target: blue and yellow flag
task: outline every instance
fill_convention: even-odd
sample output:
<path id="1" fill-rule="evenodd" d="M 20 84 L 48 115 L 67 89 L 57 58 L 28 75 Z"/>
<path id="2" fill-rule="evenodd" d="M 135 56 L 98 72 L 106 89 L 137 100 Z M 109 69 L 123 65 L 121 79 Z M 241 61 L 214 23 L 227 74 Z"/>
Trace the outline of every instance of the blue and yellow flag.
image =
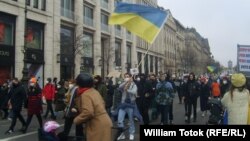
<path id="1" fill-rule="evenodd" d="M 207 66 L 207 68 L 209 71 L 210 72 L 215 72 L 213 71 L 217 68 L 213 66 Z"/>
<path id="2" fill-rule="evenodd" d="M 150 43 L 152 44 L 160 31 L 162 27 L 167 19 L 168 15 L 167 11 L 164 11 L 157 8 L 136 4 L 123 3 L 119 2 L 116 7 L 114 11 L 109 18 L 109 24 L 114 25 L 119 25 L 124 26 L 128 30 L 133 33 Z"/>

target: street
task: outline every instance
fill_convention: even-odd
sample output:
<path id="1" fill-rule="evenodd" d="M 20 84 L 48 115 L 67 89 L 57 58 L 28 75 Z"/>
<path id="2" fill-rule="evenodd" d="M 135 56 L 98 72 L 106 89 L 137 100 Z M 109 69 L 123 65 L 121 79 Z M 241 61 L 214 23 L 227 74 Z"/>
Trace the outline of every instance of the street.
<path id="1" fill-rule="evenodd" d="M 28 141 L 26 140 L 38 141 L 38 136 L 37 131 L 38 123 L 36 117 L 34 116 L 28 130 L 26 134 L 23 134 L 17 130 L 21 128 L 21 125 L 19 121 L 17 119 L 17 125 L 16 123 L 15 131 L 13 134 L 7 135 L 4 134 L 8 129 L 10 125 L 11 121 L 7 120 L 0 120 L 0 141 Z M 187 125 L 186 124 L 184 120 L 184 104 L 179 104 L 178 101 L 178 97 L 176 96 L 174 100 L 174 121 L 173 121 L 175 125 Z M 199 100 L 198 98 L 197 113 L 197 122 L 192 122 L 192 119 L 190 125 L 205 125 L 208 118 L 208 114 L 204 117 L 201 116 L 201 114 L 199 106 Z M 64 125 L 63 124 L 64 121 L 62 117 L 62 113 L 59 113 L 59 117 L 57 117 L 57 122 L 60 123 L 61 127 L 59 128 L 58 132 L 62 131 Z M 136 122 L 136 128 L 135 141 L 139 141 L 139 130 L 140 126 L 138 122 Z M 160 115 L 157 120 L 152 121 L 150 124 L 155 125 L 159 125 L 160 123 Z M 70 135 L 74 135 L 74 126 L 72 126 L 72 130 L 70 134 Z M 122 141 L 128 141 L 128 134 L 126 131 L 126 139 Z M 26 111 L 24 108 L 23 112 L 26 118 Z M 175 126 L 174 125 L 170 125 L 173 126 Z"/>

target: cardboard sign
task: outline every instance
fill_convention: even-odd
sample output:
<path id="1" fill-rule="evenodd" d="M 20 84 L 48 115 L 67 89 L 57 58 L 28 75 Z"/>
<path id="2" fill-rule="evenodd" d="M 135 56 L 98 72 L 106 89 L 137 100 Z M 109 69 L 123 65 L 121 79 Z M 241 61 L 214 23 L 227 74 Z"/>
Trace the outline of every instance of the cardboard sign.
<path id="1" fill-rule="evenodd" d="M 139 73 L 139 72 L 138 68 L 131 68 L 130 70 L 130 74 L 133 75 L 138 75 Z"/>

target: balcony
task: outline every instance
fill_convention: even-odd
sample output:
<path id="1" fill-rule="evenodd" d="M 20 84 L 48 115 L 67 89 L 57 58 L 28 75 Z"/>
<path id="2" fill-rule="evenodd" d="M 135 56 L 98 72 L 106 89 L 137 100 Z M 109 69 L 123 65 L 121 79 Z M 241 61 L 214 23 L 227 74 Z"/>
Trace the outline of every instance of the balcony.
<path id="1" fill-rule="evenodd" d="M 109 26 L 106 24 L 101 23 L 101 30 L 109 33 L 110 31 L 109 30 Z"/>
<path id="2" fill-rule="evenodd" d="M 103 0 L 99 0 L 101 1 L 101 7 L 107 10 L 109 9 L 109 3 Z"/>
<path id="3" fill-rule="evenodd" d="M 70 19 L 74 20 L 75 18 L 75 16 L 74 11 L 69 10 L 62 7 L 61 8 L 61 16 L 63 16 Z"/>
<path id="4" fill-rule="evenodd" d="M 91 27 L 94 27 L 94 24 L 93 19 L 92 19 L 88 17 L 84 16 L 84 24 Z"/>

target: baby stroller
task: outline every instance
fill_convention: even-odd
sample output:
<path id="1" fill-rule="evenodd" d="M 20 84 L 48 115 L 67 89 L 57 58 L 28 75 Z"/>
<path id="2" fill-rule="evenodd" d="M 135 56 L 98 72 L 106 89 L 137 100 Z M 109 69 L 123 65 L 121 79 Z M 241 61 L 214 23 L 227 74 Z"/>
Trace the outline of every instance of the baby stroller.
<path id="1" fill-rule="evenodd" d="M 223 106 L 221 102 L 220 98 L 211 98 L 213 99 L 209 99 L 208 104 L 208 108 L 210 112 L 210 114 L 209 118 L 207 122 L 207 124 L 214 125 L 221 125 L 223 124 L 223 120 L 224 112 Z"/>

